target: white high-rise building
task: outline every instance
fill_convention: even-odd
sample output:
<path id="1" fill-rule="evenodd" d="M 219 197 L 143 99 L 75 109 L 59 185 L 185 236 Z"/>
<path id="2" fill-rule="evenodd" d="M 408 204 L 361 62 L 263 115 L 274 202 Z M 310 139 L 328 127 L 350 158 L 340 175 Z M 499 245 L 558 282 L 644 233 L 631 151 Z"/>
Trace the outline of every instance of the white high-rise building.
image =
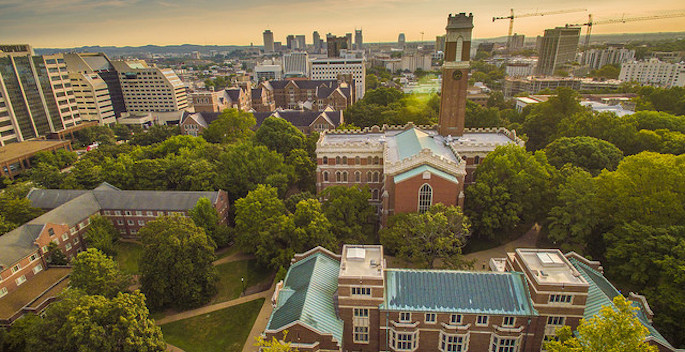
<path id="1" fill-rule="evenodd" d="M 314 80 L 323 80 L 338 79 L 342 75 L 351 75 L 355 85 L 355 90 L 356 102 L 364 96 L 366 70 L 365 65 L 365 59 L 361 58 L 323 58 L 311 61 L 310 70 L 310 78 Z"/>
<path id="2" fill-rule="evenodd" d="M 169 68 L 162 69 L 162 68 L 148 66 L 146 62 L 142 60 L 118 60 L 112 62 L 118 74 L 127 111 L 131 113 L 146 112 L 159 112 L 178 111 L 188 108 L 186 89 L 183 83 L 173 71 Z"/>
<path id="3" fill-rule="evenodd" d="M 630 50 L 622 47 L 610 46 L 603 49 L 590 49 L 583 52 L 582 59 L 582 64 L 587 65 L 592 69 L 598 69 L 609 64 L 621 64 L 628 61 L 635 61 L 635 50 Z"/>
<path id="4" fill-rule="evenodd" d="M 619 76 L 619 80 L 626 82 L 637 82 L 641 84 L 648 85 L 658 86 L 666 88 L 675 87 L 685 87 L 685 63 L 671 63 L 663 62 L 655 58 L 646 61 L 636 61 L 623 63 L 621 69 Z"/>
<path id="5" fill-rule="evenodd" d="M 291 52 L 283 56 L 283 73 L 286 75 L 301 75 L 308 76 L 308 54 L 305 52 Z"/>
<path id="6" fill-rule="evenodd" d="M 70 71 L 69 75 L 79 111 L 82 120 L 92 121 L 96 121 L 101 125 L 109 125 L 115 123 L 116 119 L 112 102 L 106 82 L 97 73 L 71 73 Z"/>

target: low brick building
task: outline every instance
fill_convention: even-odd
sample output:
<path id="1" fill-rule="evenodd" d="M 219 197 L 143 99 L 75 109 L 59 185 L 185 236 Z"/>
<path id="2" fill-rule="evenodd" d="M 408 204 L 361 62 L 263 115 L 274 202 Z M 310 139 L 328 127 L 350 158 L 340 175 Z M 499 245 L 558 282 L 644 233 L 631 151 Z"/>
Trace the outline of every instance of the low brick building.
<path id="1" fill-rule="evenodd" d="M 294 79 L 267 81 L 260 83 L 260 88 L 270 92 L 274 99 L 276 109 L 300 109 L 316 111 L 323 111 L 328 108 L 338 111 L 348 108 L 355 100 L 355 94 L 354 85 L 346 82 L 352 78 L 346 77 L 346 79 L 336 80 L 324 80 Z"/>
<path id="2" fill-rule="evenodd" d="M 564 255 L 557 249 L 519 249 L 500 260 L 506 264 L 498 271 L 471 271 L 392 269 L 386 267 L 382 245 L 344 245 L 341 256 L 319 247 L 305 253 L 296 255 L 285 279 L 278 284 L 271 301 L 274 308 L 264 333 L 265 337 L 282 339 L 287 330 L 287 341 L 300 351 L 467 351 L 536 352 L 542 349 L 544 341 L 554 337 L 555 330 L 565 325 L 575 329 L 580 319 L 595 316 L 602 305 L 611 305 L 611 299 L 620 293 L 602 276 L 598 262 L 592 262 L 573 253 Z M 651 325 L 651 312 L 643 296 L 632 294 L 628 297 L 639 308 L 638 317 L 650 332 L 647 340 L 663 351 L 676 351 Z"/>

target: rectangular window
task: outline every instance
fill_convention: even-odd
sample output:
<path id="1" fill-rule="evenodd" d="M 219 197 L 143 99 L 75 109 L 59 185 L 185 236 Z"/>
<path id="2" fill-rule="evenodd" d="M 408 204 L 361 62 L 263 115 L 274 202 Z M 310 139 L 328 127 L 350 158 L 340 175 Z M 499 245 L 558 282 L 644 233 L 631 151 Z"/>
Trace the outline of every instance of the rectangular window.
<path id="1" fill-rule="evenodd" d="M 573 296 L 569 295 L 551 294 L 549 300 L 550 303 L 571 303 L 572 299 L 572 297 Z"/>
<path id="2" fill-rule="evenodd" d="M 365 308 L 354 308 L 353 311 L 354 317 L 369 317 L 369 309 Z"/>
<path id="3" fill-rule="evenodd" d="M 371 288 L 365 287 L 352 287 L 351 292 L 352 290 L 352 295 L 356 295 L 369 296 L 371 295 Z"/>
<path id="4" fill-rule="evenodd" d="M 476 325 L 479 326 L 487 326 L 488 324 L 488 316 L 482 315 L 478 315 L 477 318 Z"/>
<path id="5" fill-rule="evenodd" d="M 12 266 L 11 273 L 13 274 L 19 271 L 20 269 L 21 271 L 21 266 L 20 264 L 16 264 L 13 268 Z"/>
<path id="6" fill-rule="evenodd" d="M 164 216 L 164 212 L 162 211 L 158 211 L 157 214 L 157 216 Z"/>
<path id="7" fill-rule="evenodd" d="M 26 277 L 27 276 L 23 275 L 22 276 L 14 280 L 18 287 L 19 286 L 25 282 L 26 282 Z"/>
<path id="8" fill-rule="evenodd" d="M 133 226 L 135 224 L 133 220 L 127 220 L 127 224 L 131 226 Z"/>
<path id="9" fill-rule="evenodd" d="M 445 352 L 461 352 L 466 350 L 466 339 L 464 336 L 454 335 L 449 335 L 441 332 L 440 345 L 440 351 Z"/>
<path id="10" fill-rule="evenodd" d="M 143 226 L 145 225 L 145 221 L 143 220 L 138 220 L 138 224 L 139 226 Z"/>
<path id="11" fill-rule="evenodd" d="M 54 236 L 55 234 L 54 229 L 50 228 L 49 227 L 48 232 L 49 236 Z"/>
<path id="12" fill-rule="evenodd" d="M 65 233 L 63 235 L 62 233 L 61 239 L 62 237 L 62 241 L 67 241 L 68 239 L 68 235 L 69 234 Z"/>
<path id="13" fill-rule="evenodd" d="M 117 220 L 117 224 L 120 225 L 124 225 L 124 221 L 122 220 Z"/>
<path id="14" fill-rule="evenodd" d="M 76 246 L 79 242 L 79 238 L 77 236 L 76 238 L 74 238 L 73 242 Z"/>
<path id="15" fill-rule="evenodd" d="M 32 270 L 34 274 L 34 275 L 38 273 L 43 270 L 43 268 L 41 264 L 37 264 Z"/>
<path id="16" fill-rule="evenodd" d="M 391 345 L 395 351 L 411 351 L 416 348 L 416 344 L 415 333 L 398 333 L 392 330 L 391 335 Z"/>
<path id="17" fill-rule="evenodd" d="M 38 258 L 38 254 L 33 254 L 29 257 L 30 261 L 31 262 L 37 259 Z"/>
<path id="18" fill-rule="evenodd" d="M 491 348 L 491 352 L 516 352 L 516 345 L 517 339 L 513 338 L 502 338 L 494 335 L 492 342 Z"/>
<path id="19" fill-rule="evenodd" d="M 461 324 L 463 316 L 460 314 L 451 314 L 450 319 L 450 323 L 453 324 Z"/>
<path id="20" fill-rule="evenodd" d="M 43 246 L 42 248 L 42 252 L 45 254 L 48 253 L 48 246 Z"/>
<path id="21" fill-rule="evenodd" d="M 125 215 L 127 216 L 131 216 L 132 214 L 132 212 L 130 211 L 125 211 Z"/>
<path id="22" fill-rule="evenodd" d="M 400 312 L 399 317 L 399 321 L 402 322 L 410 322 L 411 320 L 411 313 L 407 312 Z"/>
<path id="23" fill-rule="evenodd" d="M 121 216 L 121 211 L 118 210 L 114 212 L 116 214 L 114 215 Z"/>
<path id="24" fill-rule="evenodd" d="M 559 326 L 564 325 L 565 318 L 564 317 L 554 316 L 549 316 L 547 322 L 548 326 L 549 325 Z"/>
<path id="25" fill-rule="evenodd" d="M 435 323 L 437 319 L 437 317 L 436 313 L 426 313 L 425 316 L 425 323 Z"/>
<path id="26" fill-rule="evenodd" d="M 66 243 L 65 247 L 67 251 L 71 250 L 72 248 L 72 247 L 71 243 Z"/>
<path id="27" fill-rule="evenodd" d="M 505 316 L 503 319 L 503 324 L 501 324 L 505 327 L 513 327 L 515 324 L 515 317 L 509 316 Z"/>
<path id="28" fill-rule="evenodd" d="M 0 290 L 0 297 L 1 297 L 5 296 L 8 292 L 8 289 L 6 287 L 2 287 Z"/>
<path id="29" fill-rule="evenodd" d="M 368 343 L 369 339 L 369 327 L 367 326 L 355 326 L 354 329 L 354 342 L 357 343 Z"/>
<path id="30" fill-rule="evenodd" d="M 72 227 L 71 229 L 70 227 L 70 232 L 72 235 L 76 233 L 77 231 L 78 230 L 74 227 Z"/>
<path id="31" fill-rule="evenodd" d="M 152 211 L 148 211 L 147 210 L 146 215 L 150 217 L 154 216 Z"/>
<path id="32" fill-rule="evenodd" d="M 142 216 L 143 214 L 143 212 L 141 211 L 136 211 L 136 216 Z"/>

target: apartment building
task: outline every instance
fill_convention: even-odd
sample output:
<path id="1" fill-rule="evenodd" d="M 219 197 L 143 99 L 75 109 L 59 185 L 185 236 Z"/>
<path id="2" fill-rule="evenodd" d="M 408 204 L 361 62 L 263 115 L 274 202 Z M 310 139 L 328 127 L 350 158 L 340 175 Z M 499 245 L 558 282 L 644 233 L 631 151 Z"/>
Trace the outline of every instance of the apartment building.
<path id="1" fill-rule="evenodd" d="M 582 57 L 581 64 L 589 66 L 590 69 L 599 69 L 604 66 L 610 64 L 619 65 L 626 62 L 635 60 L 635 50 L 627 49 L 620 45 L 611 45 L 602 49 L 590 49 L 583 52 Z"/>
<path id="2" fill-rule="evenodd" d="M 307 77 L 308 75 L 309 58 L 307 52 L 292 52 L 283 55 L 283 71 L 286 77 L 291 76 L 303 77 Z"/>
<path id="3" fill-rule="evenodd" d="M 356 101 L 363 98 L 365 90 L 366 62 L 365 58 L 324 58 L 311 61 L 310 66 L 310 79 L 315 80 L 338 80 L 345 75 L 351 75 L 353 81 L 348 83 L 355 85 Z"/>
<path id="4" fill-rule="evenodd" d="M 346 109 L 353 103 L 355 94 L 355 86 L 346 82 L 350 79 L 348 75 L 347 79 L 331 80 L 310 80 L 306 79 L 280 80 L 267 81 L 260 84 L 260 88 L 270 92 L 274 99 L 275 109 L 298 109 L 318 111 L 323 111 L 329 108 L 338 111 Z"/>
<path id="5" fill-rule="evenodd" d="M 637 82 L 644 85 L 651 85 L 666 88 L 677 87 L 681 87 L 685 86 L 685 63 L 672 63 L 660 61 L 659 59 L 653 58 L 646 61 L 639 61 L 626 62 L 622 64 L 619 76 L 619 80 L 623 82 Z"/>
<path id="6" fill-rule="evenodd" d="M 42 137 L 52 132 L 57 132 L 80 124 L 81 120 L 76 100 L 62 54 L 35 56 L 30 45 L 0 45 L 0 145 Z"/>
<path id="7" fill-rule="evenodd" d="M 278 283 L 272 298 L 273 310 L 263 334 L 268 339 L 274 338 L 282 339 L 284 331 L 288 331 L 286 340 L 299 351 L 465 351 L 536 352 L 542 349 L 544 341 L 554 337 L 556 329 L 565 325 L 575 329 L 581 319 L 597 315 L 602 305 L 612 306 L 611 299 L 620 293 L 602 275 L 600 263 L 590 261 L 572 252 L 565 255 L 555 249 L 517 249 L 505 258 L 492 258 L 492 271 L 424 270 L 388 268 L 381 245 L 344 245 L 340 255 L 319 247 L 295 256 L 284 280 Z M 663 351 L 676 351 L 650 324 L 651 315 L 644 297 L 631 293 L 628 298 L 640 310 L 639 319 L 650 331 L 647 341 Z"/>
<path id="8" fill-rule="evenodd" d="M 188 108 L 188 103 L 185 86 L 172 69 L 149 66 L 144 60 L 119 60 L 111 62 L 118 74 L 127 111 L 131 113 L 162 112 L 179 111 Z"/>
<path id="9" fill-rule="evenodd" d="M 604 90 L 618 90 L 622 84 L 622 80 L 608 79 L 600 79 L 552 76 L 529 76 L 527 77 L 505 77 L 503 84 L 503 90 L 505 97 L 509 98 L 521 93 L 536 94 L 543 90 L 549 89 L 553 91 L 558 88 L 568 88 L 581 91 Z"/>
<path id="10" fill-rule="evenodd" d="M 64 59 L 69 73 L 88 75 L 97 74 L 106 84 L 113 110 L 116 117 L 121 117 L 122 113 L 126 112 L 126 108 L 121 87 L 118 74 L 109 58 L 103 53 L 71 53 L 69 54 L 64 54 Z M 95 97 L 93 100 L 97 100 Z"/>
<path id="11" fill-rule="evenodd" d="M 82 121 L 96 121 L 101 125 L 108 125 L 116 123 L 116 117 L 107 84 L 97 73 L 75 73 L 71 72 L 69 75 Z"/>

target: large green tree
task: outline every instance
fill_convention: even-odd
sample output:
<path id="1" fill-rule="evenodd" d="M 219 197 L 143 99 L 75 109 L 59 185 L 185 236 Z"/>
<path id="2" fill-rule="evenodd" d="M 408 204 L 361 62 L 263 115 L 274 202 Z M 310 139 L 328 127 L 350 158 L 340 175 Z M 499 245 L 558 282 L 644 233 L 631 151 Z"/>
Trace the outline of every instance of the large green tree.
<path id="1" fill-rule="evenodd" d="M 212 263 L 216 258 L 214 254 L 215 245 L 211 239 L 206 235 L 204 230 L 196 226 L 190 218 L 179 216 L 168 216 L 151 221 L 139 231 L 144 248 L 140 262 L 141 275 L 140 279 L 142 291 L 146 294 L 151 307 L 158 308 L 169 306 L 180 308 L 186 308 L 198 306 L 207 302 L 216 292 L 217 273 Z"/>
<path id="2" fill-rule="evenodd" d="M 70 276 L 70 286 L 82 290 L 85 294 L 92 295 L 102 295 L 110 298 L 116 296 L 117 293 L 125 291 L 132 279 L 121 271 L 120 271 L 117 263 L 98 249 L 91 248 L 86 251 L 79 253 L 76 258 L 72 261 L 72 272 Z"/>
<path id="3" fill-rule="evenodd" d="M 294 174 L 294 179 L 293 181 L 300 191 L 309 191 L 314 192 L 316 189 L 316 164 L 305 150 L 301 149 L 293 149 L 286 159 L 286 164 L 292 167 Z"/>
<path id="4" fill-rule="evenodd" d="M 224 224 L 219 224 L 219 217 L 215 207 L 211 203 L 209 199 L 204 197 L 199 199 L 195 206 L 189 211 L 189 215 L 195 224 L 195 225 L 204 229 L 206 233 L 214 242 L 219 247 L 223 247 L 227 246 L 232 236 L 231 230 Z"/>
<path id="5" fill-rule="evenodd" d="M 272 116 L 264 120 L 255 135 L 255 141 L 277 152 L 286 156 L 290 154 L 292 150 L 299 149 L 303 149 L 306 138 L 304 134 L 291 123 L 284 119 Z"/>
<path id="6" fill-rule="evenodd" d="M 606 141 L 591 137 L 564 137 L 556 140 L 549 144 L 545 149 L 546 154 L 550 164 L 558 168 L 560 168 L 567 164 L 583 168 L 594 176 L 598 175 L 604 168 L 610 171 L 614 171 L 623 157 L 622 151 L 612 144 Z"/>
<path id="7" fill-rule="evenodd" d="M 20 198 L 8 192 L 0 192 L 0 214 L 4 219 L 5 222 L 14 224 L 14 226 L 18 226 L 27 222 L 42 214 L 41 210 L 32 206 L 31 201 L 25 198 Z"/>
<path id="8" fill-rule="evenodd" d="M 234 143 L 250 139 L 254 134 L 253 129 L 256 124 L 256 120 L 252 113 L 247 112 L 236 109 L 226 109 L 220 114 L 218 118 L 214 121 L 202 132 L 202 136 L 209 142 L 214 143 Z"/>
<path id="9" fill-rule="evenodd" d="M 110 220 L 99 215 L 91 216 L 91 222 L 86 233 L 86 242 L 89 247 L 95 248 L 110 256 L 116 255 L 116 250 L 114 246 L 119 238 L 119 233 Z"/>
<path id="10" fill-rule="evenodd" d="M 390 225 L 386 228 L 382 229 L 380 234 L 381 242 L 387 251 L 424 268 L 433 268 L 439 259 L 444 266 L 451 268 L 461 268 L 468 267 L 470 263 L 465 262 L 461 254 L 461 248 L 469 234 L 469 221 L 462 212 L 461 208 L 453 206 L 446 206 L 440 203 L 432 206 L 426 213 L 411 213 L 395 215 L 390 221 Z"/>
<path id="11" fill-rule="evenodd" d="M 323 210 L 326 216 L 333 226 L 332 230 L 341 243 L 362 244 L 367 242 L 370 234 L 368 232 L 373 229 L 369 227 L 369 220 L 374 214 L 374 208 L 368 203 L 372 195 L 367 187 L 358 187 L 332 186 L 326 188 L 320 195 L 324 199 L 323 206 Z"/>
<path id="12" fill-rule="evenodd" d="M 530 150 L 535 151 L 543 148 L 558 136 L 558 131 L 559 125 L 563 120 L 571 118 L 576 114 L 581 113 L 592 114 L 579 104 L 579 94 L 571 89 L 565 88 L 561 88 L 546 102 L 537 104 L 533 107 L 531 112 L 525 119 L 522 132 L 526 134 L 528 138 L 525 146 Z"/>

